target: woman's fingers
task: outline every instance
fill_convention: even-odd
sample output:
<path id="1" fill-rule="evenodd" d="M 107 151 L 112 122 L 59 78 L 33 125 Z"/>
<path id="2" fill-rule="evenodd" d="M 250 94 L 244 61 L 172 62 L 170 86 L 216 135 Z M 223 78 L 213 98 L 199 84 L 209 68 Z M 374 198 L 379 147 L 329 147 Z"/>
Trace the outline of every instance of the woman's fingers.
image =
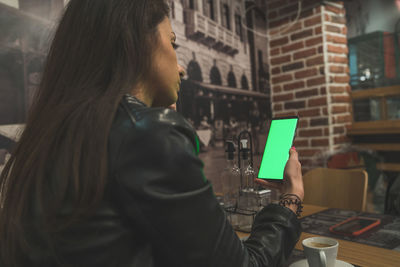
<path id="1" fill-rule="evenodd" d="M 296 147 L 292 147 L 289 151 L 290 158 L 297 160 L 298 160 L 298 153 L 295 148 Z"/>
<path id="2" fill-rule="evenodd" d="M 282 186 L 282 184 L 271 182 L 265 181 L 267 180 L 260 179 L 256 178 L 258 179 L 255 179 L 255 183 L 256 183 L 264 187 L 277 189 L 280 190 L 281 190 Z"/>

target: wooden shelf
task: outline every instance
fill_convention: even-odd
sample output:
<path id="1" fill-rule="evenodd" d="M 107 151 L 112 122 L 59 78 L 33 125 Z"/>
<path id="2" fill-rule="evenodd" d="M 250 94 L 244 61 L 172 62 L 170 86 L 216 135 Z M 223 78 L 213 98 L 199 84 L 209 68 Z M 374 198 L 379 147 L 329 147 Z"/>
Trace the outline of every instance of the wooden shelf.
<path id="1" fill-rule="evenodd" d="M 371 143 L 361 143 L 359 144 L 354 144 L 355 146 L 363 148 L 368 149 L 379 151 L 400 151 L 400 143 L 386 143 L 381 144 Z M 398 141 L 400 142 L 400 140 Z"/>
<path id="2" fill-rule="evenodd" d="M 352 99 L 369 98 L 376 98 L 390 96 L 400 95 L 400 85 L 395 85 L 397 86 L 393 86 L 378 88 L 362 90 L 352 91 L 351 94 Z"/>
<path id="3" fill-rule="evenodd" d="M 376 167 L 380 170 L 385 171 L 400 172 L 400 163 L 377 163 Z"/>
<path id="4" fill-rule="evenodd" d="M 358 122 L 354 122 L 351 126 L 351 127 L 348 131 L 348 135 L 361 135 L 382 134 L 400 134 L 400 120 L 387 120 L 383 121 L 376 121 Z"/>

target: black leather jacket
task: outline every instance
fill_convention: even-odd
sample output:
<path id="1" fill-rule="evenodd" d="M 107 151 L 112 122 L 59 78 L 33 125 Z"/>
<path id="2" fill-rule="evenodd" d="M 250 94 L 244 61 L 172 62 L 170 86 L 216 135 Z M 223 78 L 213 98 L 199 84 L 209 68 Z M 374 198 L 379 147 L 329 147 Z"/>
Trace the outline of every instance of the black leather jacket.
<path id="1" fill-rule="evenodd" d="M 287 208 L 276 205 L 270 205 L 262 210 L 256 217 L 250 237 L 247 241 L 241 242 L 227 220 L 214 195 L 211 184 L 206 179 L 203 172 L 203 164 L 197 156 L 199 149 L 199 144 L 194 128 L 178 113 L 169 109 L 157 108 L 149 108 L 134 97 L 125 97 L 117 112 L 109 137 L 109 164 L 110 178 L 103 201 L 94 216 L 74 227 L 67 235 L 73 240 L 57 248 L 62 260 L 72 266 L 124 266 L 128 267 L 167 266 L 197 266 L 201 267 L 214 266 L 218 267 L 227 266 L 281 266 L 289 256 L 300 235 L 300 224 L 294 213 Z M 40 266 L 55 266 L 42 257 L 30 257 Z"/>

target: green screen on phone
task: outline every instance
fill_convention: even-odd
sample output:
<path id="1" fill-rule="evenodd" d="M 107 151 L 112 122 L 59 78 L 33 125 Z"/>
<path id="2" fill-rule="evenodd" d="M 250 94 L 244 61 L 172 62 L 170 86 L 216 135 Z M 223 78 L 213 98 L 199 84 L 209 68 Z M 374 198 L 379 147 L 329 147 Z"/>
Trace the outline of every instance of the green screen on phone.
<path id="1" fill-rule="evenodd" d="M 297 117 L 292 117 L 290 118 L 281 118 L 272 120 L 270 128 L 261 163 L 260 169 L 258 174 L 258 178 L 265 179 L 283 180 L 284 168 L 289 157 L 289 151 L 292 146 L 296 130 L 298 119 Z"/>

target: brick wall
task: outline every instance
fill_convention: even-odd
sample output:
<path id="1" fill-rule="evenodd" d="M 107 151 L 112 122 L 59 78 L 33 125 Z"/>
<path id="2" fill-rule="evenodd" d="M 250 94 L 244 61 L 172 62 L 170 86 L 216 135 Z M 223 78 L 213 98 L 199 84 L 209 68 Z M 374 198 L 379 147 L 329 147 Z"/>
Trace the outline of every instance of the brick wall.
<path id="1" fill-rule="evenodd" d="M 271 82 L 271 96 L 273 116 L 300 115 L 300 120 L 295 145 L 299 152 L 301 161 L 305 169 L 310 168 L 310 159 L 318 152 L 333 151 L 349 141 L 346 136 L 347 125 L 351 124 L 351 107 L 349 93 L 349 73 L 347 56 L 348 52 L 346 35 L 347 31 L 343 3 L 339 1 L 326 1 L 322 5 L 319 0 L 302 0 L 299 13 L 299 0 L 267 0 L 268 4 L 269 32 L 269 47 Z"/>

